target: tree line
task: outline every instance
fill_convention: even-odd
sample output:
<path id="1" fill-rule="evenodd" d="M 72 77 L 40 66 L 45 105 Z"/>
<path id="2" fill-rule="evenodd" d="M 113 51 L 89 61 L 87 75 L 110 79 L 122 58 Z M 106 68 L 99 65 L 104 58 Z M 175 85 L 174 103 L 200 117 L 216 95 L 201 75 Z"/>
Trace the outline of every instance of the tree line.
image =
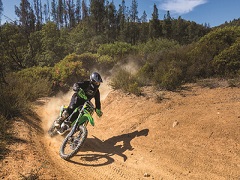
<path id="1" fill-rule="evenodd" d="M 85 0 L 46 0 L 44 4 L 42 0 L 33 0 L 31 5 L 30 0 L 21 0 L 19 5 L 15 5 L 15 10 L 18 20 L 4 23 L 0 27 L 0 59 L 1 69 L 18 70 L 34 66 L 52 66 L 61 60 L 67 55 L 73 53 L 80 54 L 84 52 L 89 52 L 96 53 L 98 48 L 101 44 L 105 44 L 119 42 L 124 42 L 132 45 L 136 45 L 148 42 L 150 40 L 161 38 L 166 38 L 170 40 L 175 40 L 181 44 L 188 44 L 197 40 L 209 32 L 212 29 L 206 25 L 200 25 L 194 22 L 186 21 L 180 17 L 177 19 L 172 18 L 169 11 L 165 14 L 163 19 L 160 21 L 157 7 L 155 3 L 153 7 L 152 17 L 148 20 L 145 10 L 140 18 L 138 14 L 138 4 L 137 0 L 132 0 L 131 6 L 127 7 L 124 0 L 119 5 L 117 9 L 113 1 L 99 0 L 90 0 L 88 5 Z M 2 16 L 4 8 L 4 4 L 0 1 L 0 17 Z"/>
<path id="2" fill-rule="evenodd" d="M 180 40 L 180 37 L 185 37 L 181 43 L 189 43 L 205 34 L 209 31 L 209 25 L 198 25 L 194 22 L 185 21 L 180 16 L 177 20 L 172 18 L 169 11 L 165 13 L 163 20 L 160 20 L 157 6 L 154 3 L 152 17 L 148 18 L 145 10 L 139 18 L 138 9 L 138 4 L 137 0 L 132 0 L 131 6 L 127 7 L 124 0 L 119 4 L 117 9 L 113 1 L 110 2 L 105 0 L 90 0 L 88 5 L 85 0 L 33 0 L 32 4 L 27 0 L 21 0 L 19 5 L 15 7 L 15 13 L 19 19 L 13 23 L 20 25 L 28 36 L 33 32 L 41 30 L 43 25 L 49 22 L 54 22 L 59 29 L 64 28 L 72 29 L 81 24 L 92 30 L 95 35 L 104 35 L 108 41 L 106 42 L 123 41 L 133 44 L 141 42 L 145 42 L 150 38 L 156 38 L 163 37 L 176 39 Z M 0 3 L 0 15 L 2 15 L 4 4 Z"/>

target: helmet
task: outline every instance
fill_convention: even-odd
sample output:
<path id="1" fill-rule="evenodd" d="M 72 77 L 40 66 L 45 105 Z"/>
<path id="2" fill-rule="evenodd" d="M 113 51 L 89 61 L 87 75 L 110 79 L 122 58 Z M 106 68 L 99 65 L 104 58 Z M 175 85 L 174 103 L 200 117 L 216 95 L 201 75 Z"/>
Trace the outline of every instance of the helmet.
<path id="1" fill-rule="evenodd" d="M 101 77 L 99 73 L 95 72 L 93 72 L 90 76 L 90 80 L 93 85 L 99 86 L 101 82 L 102 83 L 103 82 Z"/>

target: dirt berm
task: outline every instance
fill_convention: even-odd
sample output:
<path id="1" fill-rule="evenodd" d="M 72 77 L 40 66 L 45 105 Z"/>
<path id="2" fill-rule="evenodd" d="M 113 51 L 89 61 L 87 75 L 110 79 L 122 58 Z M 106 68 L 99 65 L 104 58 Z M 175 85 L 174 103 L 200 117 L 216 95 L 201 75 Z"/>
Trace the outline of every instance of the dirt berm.
<path id="1" fill-rule="evenodd" d="M 102 109 L 104 114 L 101 118 L 95 117 L 95 128 L 89 124 L 88 128 L 89 134 L 84 146 L 79 153 L 68 162 L 60 158 L 58 152 L 63 137 L 49 138 L 46 133 L 51 123 L 58 115 L 60 106 L 68 103 L 72 92 L 52 98 L 45 98 L 38 101 L 36 105 L 37 118 L 29 117 L 23 120 L 19 119 L 14 125 L 14 131 L 17 142 L 9 146 L 10 152 L 6 159 L 1 163 L 0 174 L 1 179 L 14 179 L 27 178 L 76 180 L 80 179 L 93 180 L 127 180 L 143 179 L 170 180 L 240 180 L 240 88 L 221 87 L 212 89 L 204 88 L 192 84 L 185 87 L 185 89 L 177 92 L 156 91 L 150 87 L 144 89 L 145 96 L 138 97 L 118 91 L 107 90 L 102 87 Z"/>

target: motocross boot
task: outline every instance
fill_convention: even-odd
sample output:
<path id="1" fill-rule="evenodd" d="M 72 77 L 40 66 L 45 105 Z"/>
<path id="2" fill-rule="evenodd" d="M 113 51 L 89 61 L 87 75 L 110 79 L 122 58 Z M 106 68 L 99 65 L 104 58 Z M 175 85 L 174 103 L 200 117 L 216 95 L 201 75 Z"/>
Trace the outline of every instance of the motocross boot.
<path id="1" fill-rule="evenodd" d="M 62 114 L 62 116 L 61 116 L 57 119 L 55 121 L 54 125 L 56 128 L 60 128 L 60 126 L 63 122 L 69 115 L 67 111 L 65 109 Z"/>
<path id="2" fill-rule="evenodd" d="M 59 129 L 58 132 L 61 136 L 62 135 L 66 133 L 66 131 L 67 133 L 69 129 L 69 125 L 68 124 L 64 124 L 64 126 Z"/>

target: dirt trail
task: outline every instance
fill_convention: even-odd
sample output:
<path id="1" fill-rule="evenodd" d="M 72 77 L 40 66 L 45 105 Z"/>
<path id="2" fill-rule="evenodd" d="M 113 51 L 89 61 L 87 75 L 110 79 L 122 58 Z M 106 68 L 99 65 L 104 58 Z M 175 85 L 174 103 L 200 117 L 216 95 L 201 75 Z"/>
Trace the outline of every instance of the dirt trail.
<path id="1" fill-rule="evenodd" d="M 50 138 L 45 134 L 52 120 L 58 115 L 60 105 L 69 103 L 71 93 L 54 98 L 42 99 L 37 106 L 37 111 L 39 118 L 35 120 L 35 127 L 31 124 L 24 126 L 24 121 L 18 121 L 16 126 L 20 128 L 16 133 L 20 139 L 24 139 L 29 143 L 21 142 L 9 148 L 15 148 L 15 153 L 11 153 L 2 163 L 3 167 L 0 173 L 2 179 L 17 179 L 19 172 L 25 174 L 35 170 L 32 174 L 38 174 L 40 179 L 91 179 L 116 179 L 120 180 L 149 179 L 157 179 L 204 180 L 208 179 L 225 180 L 240 180 L 240 88 L 221 88 L 209 89 L 192 85 L 179 92 L 157 92 L 153 94 L 152 88 L 145 88 L 145 97 L 138 97 L 124 94 L 118 91 L 108 91 L 100 89 L 103 93 L 102 105 L 104 114 L 102 118 L 94 116 L 96 125 L 88 127 L 89 134 L 86 143 L 80 152 L 68 162 L 61 159 L 58 154 L 62 137 Z"/>

